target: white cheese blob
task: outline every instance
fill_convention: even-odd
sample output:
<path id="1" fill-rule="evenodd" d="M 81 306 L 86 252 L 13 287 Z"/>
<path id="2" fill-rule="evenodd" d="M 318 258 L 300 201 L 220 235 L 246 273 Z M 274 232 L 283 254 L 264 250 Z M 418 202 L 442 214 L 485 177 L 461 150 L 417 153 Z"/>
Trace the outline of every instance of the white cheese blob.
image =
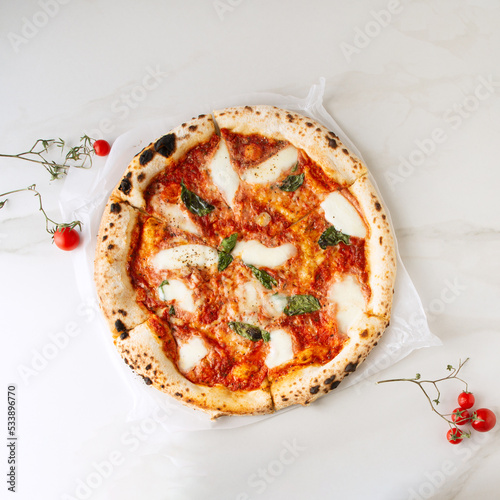
<path id="1" fill-rule="evenodd" d="M 175 204 L 163 203 L 157 203 L 156 209 L 158 212 L 167 223 L 169 225 L 182 230 L 196 235 L 200 235 L 199 230 L 187 214 L 185 214 L 179 206 Z"/>
<path id="2" fill-rule="evenodd" d="M 337 305 L 337 323 L 341 333 L 347 333 L 349 329 L 365 311 L 366 303 L 361 286 L 357 280 L 352 276 L 347 276 L 341 281 L 335 282 L 330 288 L 328 292 L 328 300 Z"/>
<path id="3" fill-rule="evenodd" d="M 185 373 L 188 372 L 196 366 L 208 353 L 208 351 L 203 341 L 200 337 L 192 337 L 188 342 L 179 344 L 178 348 L 179 360 L 179 367 L 181 371 Z"/>
<path id="4" fill-rule="evenodd" d="M 217 186 L 228 205 L 232 207 L 234 198 L 239 186 L 239 178 L 230 163 L 229 154 L 225 141 L 221 139 L 218 149 L 213 158 L 209 166 L 211 176 L 213 183 Z"/>
<path id="5" fill-rule="evenodd" d="M 218 263 L 218 254 L 217 250 L 208 246 L 196 244 L 187 244 L 159 251 L 152 259 L 153 266 L 160 270 L 171 270 L 180 269 L 186 267 L 208 267 Z"/>
<path id="6" fill-rule="evenodd" d="M 264 184 L 274 182 L 280 177 L 282 173 L 293 167 L 298 162 L 298 152 L 296 148 L 292 146 L 288 146 L 255 167 L 250 168 L 244 171 L 241 176 L 244 181 L 253 184 Z"/>
<path id="7" fill-rule="evenodd" d="M 195 304 L 193 298 L 192 292 L 182 281 L 170 279 L 172 280 L 168 280 L 168 284 L 165 284 L 159 288 L 159 294 L 161 299 L 165 301 L 175 300 L 178 307 L 188 312 L 195 312 Z"/>
<path id="8" fill-rule="evenodd" d="M 277 294 L 268 295 L 268 301 L 264 305 L 266 312 L 270 315 L 274 317 L 278 316 L 283 313 L 283 311 L 288 304 L 288 300 L 286 296 Z"/>
<path id="9" fill-rule="evenodd" d="M 240 258 L 246 264 L 253 265 L 257 267 L 262 266 L 272 268 L 279 267 L 285 263 L 297 253 L 295 246 L 289 243 L 272 248 L 268 248 L 257 240 L 252 240 L 248 241 L 238 241 L 232 253 L 235 256 Z"/>
<path id="10" fill-rule="evenodd" d="M 292 340 L 289 333 L 284 330 L 280 329 L 278 330 L 270 331 L 270 349 L 265 361 L 266 366 L 269 368 L 273 368 L 293 359 L 293 351 Z"/>
<path id="11" fill-rule="evenodd" d="M 331 192 L 321 205 L 325 213 L 326 220 L 332 224 L 338 230 L 345 234 L 361 238 L 366 238 L 366 228 L 358 212 L 344 196 L 339 192 Z"/>

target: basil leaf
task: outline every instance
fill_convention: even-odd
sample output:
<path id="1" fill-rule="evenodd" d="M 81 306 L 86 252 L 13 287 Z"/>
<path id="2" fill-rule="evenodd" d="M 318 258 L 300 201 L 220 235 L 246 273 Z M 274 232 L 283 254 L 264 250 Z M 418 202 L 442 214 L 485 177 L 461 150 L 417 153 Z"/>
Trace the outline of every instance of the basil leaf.
<path id="1" fill-rule="evenodd" d="M 169 309 L 169 315 L 174 316 L 175 316 L 175 309 L 173 305 L 171 305 Z"/>
<path id="2" fill-rule="evenodd" d="M 165 297 L 163 289 L 163 287 L 169 285 L 169 284 L 168 280 L 163 280 L 159 286 L 158 289 L 158 293 L 161 300 L 166 300 Z"/>
<path id="3" fill-rule="evenodd" d="M 329 246 L 334 246 L 341 242 L 347 245 L 350 245 L 350 236 L 341 232 L 341 231 L 337 230 L 334 226 L 329 226 L 322 234 L 318 242 L 319 246 L 323 249 L 325 249 Z"/>
<path id="4" fill-rule="evenodd" d="M 279 187 L 282 191 L 291 192 L 295 191 L 302 185 L 304 181 L 305 175 L 304 173 L 296 175 L 289 175 L 283 182 Z"/>
<path id="5" fill-rule="evenodd" d="M 219 246 L 219 250 L 222 252 L 229 253 L 233 250 L 236 244 L 238 233 L 233 233 L 232 235 L 222 240 Z"/>
<path id="6" fill-rule="evenodd" d="M 218 257 L 218 271 L 221 272 L 225 270 L 231 263 L 233 261 L 233 257 L 231 254 L 224 252 L 219 252 Z"/>
<path id="7" fill-rule="evenodd" d="M 273 285 L 277 285 L 278 284 L 275 278 L 274 278 L 265 271 L 259 269 L 252 265 L 247 265 L 252 271 L 253 274 L 260 282 L 265 288 L 271 290 Z"/>
<path id="8" fill-rule="evenodd" d="M 288 298 L 288 304 L 283 311 L 287 316 L 291 316 L 304 314 L 308 313 L 315 312 L 321 309 L 321 305 L 318 299 L 311 295 L 296 295 Z"/>
<path id="9" fill-rule="evenodd" d="M 268 342 L 270 339 L 270 333 L 256 326 L 247 323 L 237 322 L 229 322 L 228 325 L 237 334 L 254 342 L 261 340 L 264 340 L 264 342 Z"/>
<path id="10" fill-rule="evenodd" d="M 212 205 L 203 199 L 193 192 L 187 189 L 183 181 L 181 181 L 181 199 L 184 204 L 189 211 L 196 215 L 204 216 L 210 213 L 215 210 L 215 206 Z"/>

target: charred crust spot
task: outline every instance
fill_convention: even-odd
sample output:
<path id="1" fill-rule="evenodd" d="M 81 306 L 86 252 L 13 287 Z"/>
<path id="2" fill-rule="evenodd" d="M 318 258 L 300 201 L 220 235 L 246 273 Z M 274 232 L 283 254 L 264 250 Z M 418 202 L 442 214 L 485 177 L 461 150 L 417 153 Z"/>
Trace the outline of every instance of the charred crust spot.
<path id="1" fill-rule="evenodd" d="M 176 138 L 175 134 L 171 133 L 166 135 L 165 135 L 156 141 L 154 145 L 154 149 L 160 154 L 168 159 L 172 155 L 176 148 Z"/>
<path id="2" fill-rule="evenodd" d="M 345 368 L 345 372 L 350 373 L 351 373 L 355 371 L 357 367 L 357 363 L 348 363 Z"/>
<path id="3" fill-rule="evenodd" d="M 128 332 L 124 332 L 120 335 L 120 339 L 123 340 L 124 340 L 129 337 L 129 336 Z"/>
<path id="4" fill-rule="evenodd" d="M 132 172 L 128 172 L 125 176 L 125 178 L 130 179 L 132 175 Z"/>
<path id="5" fill-rule="evenodd" d="M 333 139 L 338 139 L 338 137 L 334 132 L 330 131 L 328 133 L 330 137 L 335 138 Z"/>
<path id="6" fill-rule="evenodd" d="M 146 385 L 150 385 L 152 384 L 152 380 L 148 377 L 144 377 L 143 375 L 143 379 Z"/>
<path id="7" fill-rule="evenodd" d="M 308 127 L 313 127 L 313 124 L 311 122 L 307 122 L 304 124 Z"/>
<path id="8" fill-rule="evenodd" d="M 292 116 L 289 112 L 286 116 L 289 122 L 293 122 L 294 120 L 293 114 Z"/>
<path id="9" fill-rule="evenodd" d="M 384 214 L 382 214 L 382 219 L 385 220 L 386 220 L 386 215 Z"/>
<path id="10" fill-rule="evenodd" d="M 317 132 L 321 132 L 321 128 L 317 127 L 315 131 Z"/>
<path id="11" fill-rule="evenodd" d="M 275 116 L 279 118 L 280 116 L 279 112 L 277 112 L 276 111 Z"/>
<path id="12" fill-rule="evenodd" d="M 318 393 L 320 388 L 319 385 L 317 385 L 310 388 L 310 393 L 313 394 L 313 395 Z"/>
<path id="13" fill-rule="evenodd" d="M 139 156 L 139 163 L 142 165 L 146 165 L 153 159 L 154 153 L 151 149 L 145 149 L 141 154 L 141 156 Z"/>
<path id="14" fill-rule="evenodd" d="M 107 248 L 108 250 L 112 250 L 114 247 L 114 245 L 113 244 L 109 244 Z"/>
<path id="15" fill-rule="evenodd" d="M 144 173 L 140 173 L 137 177 L 138 182 L 142 182 L 145 178 L 145 174 Z"/>
<path id="16" fill-rule="evenodd" d="M 182 398 L 183 396 L 183 394 L 179 392 L 175 392 L 177 393 L 173 394 L 177 397 Z"/>
<path id="17" fill-rule="evenodd" d="M 328 137 L 327 138 L 328 144 L 330 148 L 335 149 L 339 146 L 338 145 L 335 139 Z"/>
<path id="18" fill-rule="evenodd" d="M 282 396 L 282 401 L 288 401 L 288 397 L 284 396 Z"/>
<path id="19" fill-rule="evenodd" d="M 118 309 L 118 313 L 122 315 L 123 316 L 127 316 L 127 312 L 126 311 L 122 309 Z"/>
<path id="20" fill-rule="evenodd" d="M 125 194 L 127 195 L 130 193 L 132 186 L 132 185 L 128 177 L 127 176 L 123 178 L 118 188 L 121 191 Z"/>
<path id="21" fill-rule="evenodd" d="M 127 358 L 123 358 L 125 363 L 125 364 L 129 365 L 129 360 Z"/>
<path id="22" fill-rule="evenodd" d="M 383 238 L 381 235 L 379 238 L 379 244 L 382 245 L 383 243 Z"/>
<path id="23" fill-rule="evenodd" d="M 207 116 L 204 114 L 202 114 L 197 117 L 200 119 L 204 118 Z"/>
<path id="24" fill-rule="evenodd" d="M 110 228 L 113 228 L 114 227 L 114 223 L 111 222 L 109 225 Z"/>
<path id="25" fill-rule="evenodd" d="M 108 237 L 108 235 L 104 235 L 102 238 L 102 241 L 106 241 L 106 240 Z"/>
<path id="26" fill-rule="evenodd" d="M 342 151 L 344 154 L 348 155 L 349 153 L 347 149 L 343 148 Z"/>
<path id="27" fill-rule="evenodd" d="M 115 213 L 117 214 L 121 212 L 121 207 L 119 203 L 112 203 L 110 206 L 110 211 L 111 213 Z M 111 228 L 111 223 L 110 226 Z"/>
<path id="28" fill-rule="evenodd" d="M 250 106 L 245 106 L 245 109 L 252 112 L 253 110 L 254 109 Z"/>
<path id="29" fill-rule="evenodd" d="M 260 111 L 256 111 L 256 114 L 259 115 L 262 113 Z"/>
<path id="30" fill-rule="evenodd" d="M 382 209 L 381 205 L 378 201 L 376 202 L 375 203 L 375 208 L 378 212 L 379 211 Z"/>
<path id="31" fill-rule="evenodd" d="M 118 318 L 115 322 L 115 327 L 118 332 L 126 332 L 126 327 L 123 322 L 119 319 Z M 128 336 L 128 332 L 126 336 L 125 338 L 129 337 Z M 122 340 L 124 340 L 123 338 Z"/>
<path id="32" fill-rule="evenodd" d="M 330 385 L 335 379 L 335 375 L 334 375 L 330 377 L 325 380 L 324 382 L 326 385 Z"/>
<path id="33" fill-rule="evenodd" d="M 190 125 L 188 128 L 188 130 L 193 132 L 197 130 L 198 126 L 196 125 Z"/>
<path id="34" fill-rule="evenodd" d="M 368 337 L 368 330 L 365 329 L 362 333 L 361 331 L 360 337 L 362 338 L 364 338 Z"/>
<path id="35" fill-rule="evenodd" d="M 220 115 L 218 116 L 223 116 L 227 113 L 223 112 L 218 114 Z"/>
<path id="36" fill-rule="evenodd" d="M 164 389 L 166 387 L 164 386 L 166 385 L 162 384 L 160 385 L 161 389 Z"/>
<path id="37" fill-rule="evenodd" d="M 151 369 L 153 367 L 151 366 L 153 365 L 149 364 L 145 367 L 145 371 L 146 369 L 147 371 Z"/>
<path id="38" fill-rule="evenodd" d="M 181 123 L 183 124 L 180 126 L 185 127 L 187 126 L 187 123 Z"/>
<path id="39" fill-rule="evenodd" d="M 330 387 L 331 390 L 336 389 L 340 383 L 340 381 L 336 381 L 332 383 Z"/>

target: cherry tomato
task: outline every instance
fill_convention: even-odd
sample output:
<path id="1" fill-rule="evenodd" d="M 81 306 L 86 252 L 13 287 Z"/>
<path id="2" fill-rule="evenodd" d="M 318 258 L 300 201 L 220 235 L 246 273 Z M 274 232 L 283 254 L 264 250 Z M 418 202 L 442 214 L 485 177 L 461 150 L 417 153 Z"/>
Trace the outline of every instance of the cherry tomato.
<path id="1" fill-rule="evenodd" d="M 473 394 L 469 392 L 465 391 L 458 395 L 458 403 L 460 407 L 464 409 L 468 409 L 472 408 L 475 402 L 475 398 Z"/>
<path id="2" fill-rule="evenodd" d="M 491 430 L 495 426 L 496 422 L 496 417 L 494 413 L 490 409 L 484 408 L 480 408 L 473 413 L 471 420 L 471 424 L 474 430 L 481 432 L 487 432 Z"/>
<path id="3" fill-rule="evenodd" d="M 53 239 L 57 247 L 61 249 L 66 251 L 70 251 L 74 249 L 78 246 L 80 239 L 79 232 L 72 228 L 64 227 L 56 230 L 53 236 Z"/>
<path id="4" fill-rule="evenodd" d="M 101 156 L 107 156 L 109 153 L 111 148 L 110 144 L 107 141 L 103 140 L 96 140 L 93 145 L 96 155 Z"/>
<path id="5" fill-rule="evenodd" d="M 463 435 L 462 431 L 457 428 L 454 428 L 447 431 L 447 438 L 450 443 L 453 444 L 458 444 L 463 441 L 462 435 Z"/>
<path id="6" fill-rule="evenodd" d="M 451 416 L 452 421 L 457 425 L 464 425 L 469 422 L 470 418 L 470 414 L 469 413 L 466 409 L 460 408 L 456 408 L 453 412 Z"/>

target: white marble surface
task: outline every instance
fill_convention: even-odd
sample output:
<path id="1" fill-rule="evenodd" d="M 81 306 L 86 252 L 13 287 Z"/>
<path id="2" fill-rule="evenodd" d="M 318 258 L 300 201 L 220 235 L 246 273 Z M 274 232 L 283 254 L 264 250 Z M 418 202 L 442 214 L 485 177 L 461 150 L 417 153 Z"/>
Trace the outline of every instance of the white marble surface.
<path id="1" fill-rule="evenodd" d="M 136 2 L 42 1 L 4 2 L 1 7 L 0 153 L 20 152 L 40 137 L 62 137 L 71 142 L 84 132 L 110 140 L 147 120 L 173 114 L 192 115 L 227 96 L 262 90 L 304 96 L 312 83 L 326 77 L 325 105 L 366 158 L 393 218 L 401 254 L 429 315 L 429 324 L 444 345 L 418 351 L 365 382 L 322 399 L 316 404 L 236 429 L 172 432 L 163 413 L 130 421 L 133 399 L 102 337 L 96 311 L 83 301 L 75 284 L 72 255 L 52 246 L 34 199 L 26 193 L 12 197 L 0 212 L 1 330 L 3 346 L 0 372 L 4 393 L 8 384 L 18 385 L 18 467 L 17 498 L 24 499 L 133 499 L 266 498 L 438 499 L 499 498 L 499 432 L 476 436 L 456 447 L 445 441 L 446 424 L 431 412 L 419 391 L 403 384 L 374 385 L 376 380 L 421 373 L 431 377 L 440 375 L 447 364 L 471 357 L 463 372 L 480 404 L 500 412 L 499 366 L 500 240 L 499 154 L 500 116 L 500 5 L 496 0 L 292 1 Z M 0 193 L 36 183 L 49 213 L 59 219 L 60 181 L 51 183 L 43 169 L 0 158 Z M 441 408 L 452 410 L 459 387 L 452 383 L 444 389 Z M 3 396 L 0 424 L 5 437 L 7 407 Z M 5 450 L 0 458 L 2 471 L 8 470 Z M 1 492 L 8 499 L 7 485 L 2 479 Z M 36 372 L 27 377 L 24 367 Z M 99 158 L 93 168 L 105 165 Z"/>

